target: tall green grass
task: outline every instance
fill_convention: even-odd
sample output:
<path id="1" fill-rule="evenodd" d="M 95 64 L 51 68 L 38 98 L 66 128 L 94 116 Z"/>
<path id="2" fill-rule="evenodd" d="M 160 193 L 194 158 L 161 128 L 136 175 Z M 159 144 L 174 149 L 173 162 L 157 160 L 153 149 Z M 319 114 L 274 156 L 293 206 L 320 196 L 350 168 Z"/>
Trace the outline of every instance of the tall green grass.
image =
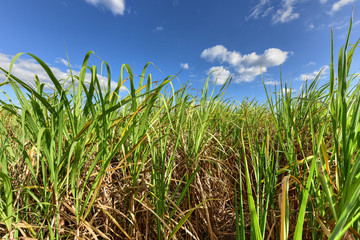
<path id="1" fill-rule="evenodd" d="M 57 79 L 48 66 L 36 56 L 29 54 L 46 72 L 54 88 L 51 92 L 35 75 L 35 87 L 11 74 L 11 69 L 22 53 L 15 56 L 9 69 L 1 69 L 7 79 L 0 86 L 11 85 L 19 104 L 13 104 L 12 99 L 0 102 L 0 236 L 4 239 L 254 239 L 359 239 L 360 182 L 359 177 L 360 111 L 359 84 L 355 83 L 357 76 L 349 71 L 357 44 L 350 45 L 351 19 L 348 37 L 345 46 L 340 49 L 337 67 L 334 61 L 333 43 L 331 48 L 330 77 L 321 85 L 321 72 L 313 81 L 304 83 L 297 96 L 281 89 L 291 89 L 291 84 L 281 84 L 281 88 L 273 91 L 264 86 L 267 97 L 266 103 L 245 99 L 240 102 L 226 99 L 225 91 L 231 82 L 230 77 L 220 90 L 211 86 L 210 77 L 206 80 L 200 94 L 194 96 L 186 83 L 179 89 L 173 89 L 172 80 L 177 76 L 169 76 L 161 81 L 154 81 L 147 68 L 152 64 L 147 63 L 138 77 L 127 64 L 122 65 L 116 88 L 111 88 L 112 77 L 109 65 L 102 61 L 108 83 L 102 87 L 97 67 L 88 65 L 92 52 L 86 53 L 79 76 L 72 73 L 67 79 Z"/>

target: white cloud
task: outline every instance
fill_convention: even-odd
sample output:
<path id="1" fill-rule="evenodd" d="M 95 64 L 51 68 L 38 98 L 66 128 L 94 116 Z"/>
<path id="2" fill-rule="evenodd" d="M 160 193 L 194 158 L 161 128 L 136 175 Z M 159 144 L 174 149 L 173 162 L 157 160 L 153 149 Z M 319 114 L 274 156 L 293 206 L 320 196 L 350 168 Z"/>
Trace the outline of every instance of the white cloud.
<path id="1" fill-rule="evenodd" d="M 313 23 L 309 23 L 307 27 L 306 26 L 306 30 L 312 30 L 316 27 L 315 26 Z"/>
<path id="2" fill-rule="evenodd" d="M 257 76 L 267 71 L 267 68 L 262 66 L 260 70 L 260 66 L 252 66 L 254 67 L 249 67 L 247 68 L 243 67 L 239 67 L 237 70 L 238 74 L 239 72 L 239 78 L 238 76 L 235 80 L 236 83 L 243 82 L 249 82 L 253 81 L 256 77 Z"/>
<path id="3" fill-rule="evenodd" d="M 161 26 L 158 26 L 153 30 L 157 32 L 164 30 L 165 29 Z"/>
<path id="4" fill-rule="evenodd" d="M 278 81 L 274 81 L 270 80 L 272 81 L 264 81 L 265 85 L 278 85 L 281 83 Z"/>
<path id="5" fill-rule="evenodd" d="M 270 7 L 266 9 L 268 10 L 264 10 L 267 5 L 268 5 L 270 1 L 268 0 L 260 0 L 260 1 L 252 10 L 250 14 L 247 18 L 248 19 L 252 18 L 256 19 L 260 17 L 260 16 L 262 17 L 265 12 L 269 13 L 272 9 L 274 7 Z M 270 10 L 268 9 L 271 8 Z"/>
<path id="6" fill-rule="evenodd" d="M 23 81 L 32 85 L 35 86 L 35 75 L 37 75 L 41 83 L 45 84 L 46 89 L 54 89 L 54 85 L 45 71 L 34 59 L 25 59 L 20 57 L 15 63 L 11 71 L 11 74 Z M 56 78 L 62 82 L 70 76 L 70 69 L 64 72 L 58 68 L 50 67 L 51 71 L 52 71 Z M 0 67 L 1 67 L 8 71 L 10 64 L 12 60 L 13 56 L 7 55 L 0 52 Z M 107 85 L 108 80 L 107 77 L 102 76 L 98 74 L 97 76 L 100 82 L 100 85 L 103 86 Z M 85 82 L 90 82 L 91 74 L 87 72 L 85 76 Z M 6 80 L 5 74 L 1 70 L 0 77 L 0 81 Z M 113 90 L 117 87 L 117 83 L 111 80 L 111 89 Z M 78 75 L 81 73 L 77 71 L 72 71 L 74 75 Z"/>
<path id="7" fill-rule="evenodd" d="M 265 10 L 261 16 L 261 17 L 265 17 L 269 15 L 274 9 L 274 7 L 272 6 L 270 7 L 269 7 Z"/>
<path id="8" fill-rule="evenodd" d="M 222 45 L 215 45 L 217 46 L 203 50 L 202 54 L 201 52 L 201 57 L 209 61 L 219 60 L 222 62 L 224 62 L 228 53 L 228 50 Z"/>
<path id="9" fill-rule="evenodd" d="M 249 54 L 243 55 L 237 51 L 230 51 L 222 45 L 218 45 L 206 49 L 201 53 L 201 57 L 210 62 L 218 61 L 223 64 L 224 63 L 229 64 L 229 66 L 234 68 L 239 75 L 235 80 L 235 82 L 249 82 L 254 80 L 256 76 L 266 72 L 268 67 L 277 66 L 285 62 L 289 54 L 289 53 L 276 48 L 270 48 L 264 51 L 264 53 L 260 55 L 254 52 Z"/>
<path id="10" fill-rule="evenodd" d="M 357 21 L 353 23 L 354 26 L 359 24 L 360 22 L 360 20 Z"/>
<path id="11" fill-rule="evenodd" d="M 340 30 L 345 28 L 349 26 L 349 21 L 348 23 L 347 19 L 343 19 L 341 20 L 335 21 L 329 24 L 328 25 L 329 28 L 334 28 L 332 29 Z"/>
<path id="12" fill-rule="evenodd" d="M 100 6 L 105 8 L 109 10 L 115 15 L 124 15 L 125 9 L 125 0 L 86 0 L 86 2 L 95 6 Z"/>
<path id="13" fill-rule="evenodd" d="M 65 65 L 66 66 L 68 66 L 68 61 L 62 58 L 58 58 L 54 61 L 57 63 L 61 63 Z"/>
<path id="14" fill-rule="evenodd" d="M 321 3 L 323 4 L 327 2 L 327 0 L 320 0 L 320 4 Z"/>
<path id="15" fill-rule="evenodd" d="M 260 1 L 251 11 L 250 15 L 246 17 L 247 20 L 252 19 L 250 18 L 256 19 L 270 15 L 272 15 L 272 22 L 273 24 L 280 23 L 286 23 L 296 19 L 299 18 L 300 14 L 296 12 L 295 11 L 294 5 L 298 2 L 300 1 L 298 0 L 281 0 L 280 6 L 275 9 L 275 7 L 271 2 L 270 0 L 260 0 Z"/>
<path id="16" fill-rule="evenodd" d="M 208 75 L 211 74 L 211 79 L 214 83 L 215 81 L 217 85 L 221 85 L 225 83 L 228 78 L 232 76 L 231 72 L 224 67 L 222 66 L 214 66 L 216 67 L 211 67 L 207 72 Z"/>
<path id="17" fill-rule="evenodd" d="M 291 93 L 295 93 L 297 91 L 295 89 L 283 88 L 282 89 L 282 93 L 285 94 Z"/>
<path id="18" fill-rule="evenodd" d="M 181 68 L 185 69 L 185 70 L 189 69 L 189 67 L 188 63 L 180 63 Z"/>
<path id="19" fill-rule="evenodd" d="M 330 14 L 334 13 L 338 11 L 344 6 L 346 5 L 354 2 L 354 0 L 340 0 L 336 2 L 332 5 L 332 7 L 330 13 Z"/>
<path id="20" fill-rule="evenodd" d="M 270 67 L 277 66 L 285 62 L 286 59 L 289 53 L 276 48 L 270 48 L 266 50 L 265 50 L 263 54 L 261 55 L 257 55 L 256 53 L 252 53 L 244 56 L 243 59 L 244 63 L 249 66 L 257 66 Z"/>
<path id="21" fill-rule="evenodd" d="M 299 78 L 297 78 L 297 80 L 306 81 L 310 80 L 314 80 L 318 75 L 321 71 L 321 74 L 323 74 L 330 68 L 328 67 L 330 66 L 326 65 L 322 67 L 318 70 L 314 71 L 311 73 L 309 73 L 301 74 Z"/>
<path id="22" fill-rule="evenodd" d="M 304 66 L 306 67 L 313 66 L 317 64 L 315 63 L 317 62 L 311 61 Z"/>
<path id="23" fill-rule="evenodd" d="M 295 4 L 296 0 L 284 0 L 282 1 L 283 5 L 282 9 L 278 9 L 274 15 L 272 16 L 272 20 L 274 24 L 279 23 L 286 23 L 296 19 L 299 18 L 300 14 L 296 13 L 293 11 L 294 9 L 293 5 Z"/>
<path id="24" fill-rule="evenodd" d="M 69 66 L 68 60 L 61 58 L 57 57 L 59 58 L 56 58 L 55 63 L 59 63 L 66 66 L 66 67 L 70 67 Z M 81 65 L 78 65 L 70 64 L 72 69 L 76 68 L 79 69 L 81 68 Z"/>

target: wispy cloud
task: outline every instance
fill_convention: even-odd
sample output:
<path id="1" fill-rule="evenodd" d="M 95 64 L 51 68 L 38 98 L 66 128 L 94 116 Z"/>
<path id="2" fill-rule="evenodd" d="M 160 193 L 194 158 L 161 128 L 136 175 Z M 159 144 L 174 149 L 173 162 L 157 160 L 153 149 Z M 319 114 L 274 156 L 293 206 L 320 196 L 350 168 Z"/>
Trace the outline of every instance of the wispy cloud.
<path id="1" fill-rule="evenodd" d="M 307 67 L 316 65 L 316 62 L 312 61 L 309 62 L 304 66 Z"/>
<path id="2" fill-rule="evenodd" d="M 282 8 L 277 10 L 276 12 L 277 13 L 273 15 L 272 18 L 273 23 L 286 23 L 296 19 L 299 18 L 300 14 L 295 12 L 294 11 L 294 6 L 293 6 L 296 2 L 296 0 L 283 0 L 282 3 Z"/>
<path id="3" fill-rule="evenodd" d="M 265 81 L 265 83 L 264 81 L 265 85 L 278 85 L 281 83 L 278 81 Z"/>
<path id="4" fill-rule="evenodd" d="M 188 63 L 180 63 L 181 68 L 185 69 L 185 70 L 189 69 L 189 67 Z"/>
<path id="5" fill-rule="evenodd" d="M 354 26 L 360 24 L 360 20 L 357 21 L 353 23 Z"/>
<path id="6" fill-rule="evenodd" d="M 332 14 L 338 11 L 344 6 L 354 2 L 354 0 L 340 0 L 336 2 L 332 5 L 331 11 L 330 9 L 330 14 Z"/>
<path id="7" fill-rule="evenodd" d="M 19 58 L 14 64 L 12 69 L 11 74 L 26 82 L 31 84 L 35 87 L 35 75 L 37 75 L 41 83 L 45 84 L 46 89 L 54 89 L 54 85 L 45 71 L 34 59 L 29 59 Z M 55 67 L 49 67 L 58 80 L 62 82 L 69 78 L 70 74 L 70 69 L 65 72 Z M 0 66 L 6 70 L 8 70 L 13 56 L 0 53 Z M 100 82 L 100 85 L 103 86 L 107 85 L 108 79 L 105 77 L 98 74 L 97 76 Z M 86 73 L 85 78 L 85 82 L 90 82 L 91 77 L 90 73 Z M 114 81 L 111 81 L 111 89 L 114 90 L 118 84 Z M 6 80 L 6 76 L 2 73 L 0 76 L 0 81 Z M 71 71 L 75 75 L 79 75 L 80 72 L 76 71 Z"/>
<path id="8" fill-rule="evenodd" d="M 56 58 L 55 63 L 58 63 L 63 65 L 67 67 L 69 67 L 69 65 L 68 60 L 61 58 L 57 57 L 59 58 Z M 79 68 L 80 70 L 81 66 L 82 65 L 75 65 L 70 63 L 72 69 L 73 68 Z"/>
<path id="9" fill-rule="evenodd" d="M 172 0 L 172 2 L 173 6 L 177 6 L 179 4 L 179 0 Z"/>
<path id="10" fill-rule="evenodd" d="M 306 30 L 313 30 L 315 27 L 315 25 L 311 22 L 306 26 Z"/>
<path id="11" fill-rule="evenodd" d="M 57 63 L 61 63 L 66 66 L 68 66 L 68 61 L 62 58 L 58 58 L 54 61 Z"/>
<path id="12" fill-rule="evenodd" d="M 345 28 L 349 26 L 349 21 L 348 23 L 347 19 L 343 18 L 345 19 L 338 20 L 333 22 L 329 24 L 328 25 L 329 28 L 332 28 L 336 30 L 340 30 Z"/>
<path id="13" fill-rule="evenodd" d="M 230 51 L 222 45 L 217 45 L 210 48 L 204 49 L 200 57 L 210 62 L 218 61 L 222 64 L 226 64 L 236 72 L 239 76 L 234 79 L 235 82 L 250 82 L 254 80 L 256 76 L 266 72 L 268 67 L 277 66 L 285 62 L 289 54 L 289 53 L 276 48 L 270 48 L 264 51 L 264 53 L 260 55 L 254 52 L 249 54 L 243 55 L 237 51 Z M 222 70 L 226 69 L 224 66 Z"/>
<path id="14" fill-rule="evenodd" d="M 155 32 L 159 32 L 164 30 L 165 29 L 161 26 L 157 26 L 154 30 Z"/>
<path id="15" fill-rule="evenodd" d="M 266 9 L 272 8 L 270 9 L 274 8 L 272 6 L 268 7 L 270 3 L 270 0 L 260 0 L 260 1 L 252 10 L 250 14 L 247 18 L 248 19 L 252 18 L 256 19 L 263 16 L 263 14 L 267 11 L 269 13 L 270 10 L 266 11 L 268 10 Z"/>
<path id="16" fill-rule="evenodd" d="M 97 7 L 101 7 L 105 8 L 109 10 L 115 15 L 124 15 L 125 11 L 125 0 L 84 0 L 88 3 L 92 5 Z"/>
<path id="17" fill-rule="evenodd" d="M 255 19 L 266 17 L 270 15 L 272 16 L 272 22 L 273 24 L 282 23 L 286 23 L 296 19 L 299 18 L 300 14 L 296 12 L 295 13 L 295 9 L 294 5 L 300 0 L 281 0 L 281 2 L 279 6 L 275 6 L 272 2 L 271 0 L 260 0 L 260 2 L 251 10 L 250 15 L 245 18 L 248 20 L 252 18 Z"/>
<path id="18" fill-rule="evenodd" d="M 314 80 L 319 74 L 320 72 L 322 75 L 327 73 L 325 72 L 330 68 L 328 67 L 330 66 L 326 65 L 322 67 L 318 70 L 316 70 L 310 73 L 301 74 L 300 77 L 296 78 L 296 80 L 306 81 L 310 80 Z"/>

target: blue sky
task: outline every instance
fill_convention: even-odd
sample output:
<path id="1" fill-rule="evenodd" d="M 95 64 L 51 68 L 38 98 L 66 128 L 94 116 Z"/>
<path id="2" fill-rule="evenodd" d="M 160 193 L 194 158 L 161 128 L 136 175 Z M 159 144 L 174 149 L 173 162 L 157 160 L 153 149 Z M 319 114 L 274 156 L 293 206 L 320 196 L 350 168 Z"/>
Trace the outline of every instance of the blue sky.
<path id="1" fill-rule="evenodd" d="M 264 91 L 260 73 L 262 71 L 266 84 L 272 86 L 279 83 L 281 66 L 283 79 L 292 80 L 292 87 L 296 92 L 306 79 L 311 79 L 320 69 L 324 68 L 324 81 L 326 80 L 330 58 L 330 30 L 334 29 L 335 54 L 344 43 L 351 14 L 354 5 L 354 24 L 352 34 L 352 43 L 357 40 L 360 32 L 359 1 L 347 0 L 167 0 L 15 0 L 3 2 L 0 17 L 1 26 L 0 41 L 0 67 L 7 68 L 12 57 L 19 52 L 27 52 L 35 54 L 48 64 L 59 78 L 66 77 L 68 70 L 66 58 L 67 49 L 71 64 L 76 73 L 86 53 L 91 50 L 111 65 L 112 78 L 116 83 L 122 63 L 127 63 L 132 66 L 135 74 L 140 74 L 143 67 L 147 62 L 153 62 L 162 72 L 151 66 L 149 70 L 157 81 L 183 70 L 173 84 L 177 87 L 187 82 L 192 83 L 192 88 L 200 89 L 211 71 L 216 71 L 211 79 L 218 78 L 218 83 L 222 83 L 228 76 L 235 76 L 226 94 L 235 99 L 241 99 L 245 97 L 264 99 Z M 37 73 L 42 81 L 50 84 L 35 62 L 23 55 L 12 72 L 23 79 L 31 82 Z M 93 57 L 91 63 L 100 66 L 101 61 Z M 359 61 L 355 60 L 353 71 L 358 70 Z M 9 87 L 2 87 L 3 91 L 10 93 Z M 4 80 L 4 76 L 0 76 L 0 81 Z M 0 94 L 1 100 L 5 96 Z"/>

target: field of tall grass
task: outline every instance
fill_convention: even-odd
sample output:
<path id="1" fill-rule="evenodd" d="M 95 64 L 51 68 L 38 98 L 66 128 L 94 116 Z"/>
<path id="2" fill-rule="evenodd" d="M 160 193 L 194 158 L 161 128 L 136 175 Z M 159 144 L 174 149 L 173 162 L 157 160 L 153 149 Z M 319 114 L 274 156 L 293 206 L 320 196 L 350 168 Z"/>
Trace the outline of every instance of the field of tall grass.
<path id="1" fill-rule="evenodd" d="M 175 76 L 170 76 L 159 82 L 155 82 L 145 66 L 140 76 L 135 76 L 128 64 L 122 66 L 117 88 L 111 89 L 110 67 L 106 64 L 109 85 L 102 87 L 98 78 L 96 66 L 88 66 L 91 51 L 86 55 L 79 76 L 70 75 L 68 79 L 57 79 L 47 65 L 37 57 L 30 54 L 47 73 L 54 86 L 53 91 L 47 91 L 35 76 L 36 86 L 32 86 L 11 74 L 11 69 L 1 69 L 7 78 L 0 86 L 11 85 L 19 103 L 0 101 L 0 239 L 254 239 L 360 239 L 360 84 L 356 83 L 358 75 L 348 73 L 357 44 L 349 44 L 351 22 L 345 46 L 339 50 L 337 65 L 334 60 L 333 43 L 331 49 L 330 75 L 325 84 L 320 84 L 321 73 L 312 81 L 305 83 L 297 95 L 264 87 L 267 95 L 267 103 L 245 100 L 241 102 L 226 100 L 224 93 L 232 80 L 230 78 L 217 93 L 207 79 L 199 96 L 192 95 L 187 84 L 176 90 L 171 83 Z M 119 93 L 125 83 L 129 84 L 128 94 Z M 85 78 L 87 72 L 91 74 L 91 79 Z M 21 53 L 13 58 L 14 63 Z"/>

